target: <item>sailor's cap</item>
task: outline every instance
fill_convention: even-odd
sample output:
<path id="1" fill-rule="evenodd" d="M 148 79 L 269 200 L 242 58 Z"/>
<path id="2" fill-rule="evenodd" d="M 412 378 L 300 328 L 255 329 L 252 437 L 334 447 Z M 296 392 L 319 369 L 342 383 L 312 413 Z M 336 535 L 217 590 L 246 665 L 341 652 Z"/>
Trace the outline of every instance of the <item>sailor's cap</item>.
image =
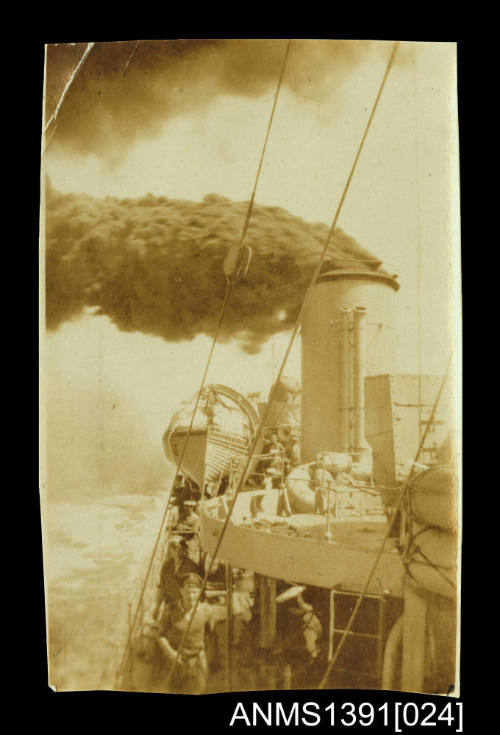
<path id="1" fill-rule="evenodd" d="M 197 574 L 192 572 L 182 576 L 179 581 L 180 581 L 180 586 L 183 587 L 185 586 L 201 588 L 203 584 L 203 579 Z"/>
<path id="2" fill-rule="evenodd" d="M 290 587 L 286 590 L 276 597 L 276 603 L 282 603 L 296 598 L 305 591 L 306 587 L 302 585 L 295 585 Z"/>
<path id="3" fill-rule="evenodd" d="M 169 541 L 169 546 L 170 544 L 173 548 L 174 547 L 178 546 L 180 543 L 184 541 L 184 540 L 181 535 L 178 535 L 176 531 L 175 535 L 172 536 Z"/>
<path id="4" fill-rule="evenodd" d="M 176 527 L 176 533 L 182 537 L 182 541 L 179 543 L 186 543 L 186 540 L 190 540 L 197 534 L 197 529 L 193 529 L 192 527 Z"/>

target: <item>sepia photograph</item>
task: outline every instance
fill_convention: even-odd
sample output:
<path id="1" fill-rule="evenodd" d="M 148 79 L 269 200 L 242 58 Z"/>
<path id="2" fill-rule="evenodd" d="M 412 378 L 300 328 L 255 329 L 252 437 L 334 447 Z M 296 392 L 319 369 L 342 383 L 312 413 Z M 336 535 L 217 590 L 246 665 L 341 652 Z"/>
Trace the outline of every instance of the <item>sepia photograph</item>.
<path id="1" fill-rule="evenodd" d="M 40 210 L 40 495 L 47 644 L 47 686 L 56 692 L 112 691 L 184 694 L 346 689 L 460 696 L 460 623 L 462 517 L 462 437 L 460 196 L 456 42 L 322 39 L 179 39 L 49 43 L 45 45 Z"/>

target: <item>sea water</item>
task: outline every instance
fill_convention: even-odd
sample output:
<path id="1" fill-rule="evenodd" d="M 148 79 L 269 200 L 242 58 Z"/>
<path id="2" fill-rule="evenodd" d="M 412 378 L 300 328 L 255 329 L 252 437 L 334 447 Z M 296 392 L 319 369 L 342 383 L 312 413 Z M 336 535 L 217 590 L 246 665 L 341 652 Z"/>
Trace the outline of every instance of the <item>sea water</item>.
<path id="1" fill-rule="evenodd" d="M 51 501 L 44 515 L 44 567 L 48 638 L 49 684 L 58 691 L 114 689 L 117 670 L 127 642 L 129 626 L 160 526 L 169 490 L 158 490 L 147 493 L 110 494 L 96 500 L 95 493 L 89 493 L 90 499 L 80 499 L 74 502 Z"/>

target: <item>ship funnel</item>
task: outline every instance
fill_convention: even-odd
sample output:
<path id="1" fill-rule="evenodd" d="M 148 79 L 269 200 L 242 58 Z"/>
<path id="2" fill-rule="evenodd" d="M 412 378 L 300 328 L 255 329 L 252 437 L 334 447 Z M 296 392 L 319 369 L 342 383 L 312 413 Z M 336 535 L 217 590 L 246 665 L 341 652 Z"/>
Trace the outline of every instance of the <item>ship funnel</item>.
<path id="1" fill-rule="evenodd" d="M 320 274 L 313 289 L 302 320 L 302 346 L 301 457 L 303 462 L 315 461 L 318 454 L 324 452 L 357 452 L 362 455 L 370 450 L 364 433 L 364 376 L 396 371 L 397 335 L 393 326 L 394 308 L 394 294 L 400 287 L 394 277 L 374 271 L 334 270 Z"/>

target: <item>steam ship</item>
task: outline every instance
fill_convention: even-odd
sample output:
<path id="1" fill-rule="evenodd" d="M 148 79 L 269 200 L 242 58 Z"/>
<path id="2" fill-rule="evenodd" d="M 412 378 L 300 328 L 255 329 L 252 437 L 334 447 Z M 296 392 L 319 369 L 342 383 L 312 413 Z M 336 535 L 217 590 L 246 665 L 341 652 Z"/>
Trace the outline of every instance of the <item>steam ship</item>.
<path id="1" fill-rule="evenodd" d="M 355 259 L 317 271 L 300 315 L 302 369 L 300 385 L 280 374 L 266 402 L 223 385 L 209 385 L 175 413 L 162 440 L 166 456 L 198 488 L 199 548 L 205 571 L 202 590 L 209 602 L 225 609 L 218 654 L 209 658 L 209 691 L 311 687 L 384 689 L 414 692 L 448 693 L 456 687 L 459 480 L 450 440 L 450 401 L 443 376 L 395 374 L 397 339 L 395 319 L 399 281 L 374 260 L 371 267 Z M 155 603 L 160 568 L 176 528 L 175 514 L 170 514 L 159 535 L 130 630 L 116 688 L 146 691 L 153 688 L 142 643 L 143 625 Z M 300 640 L 283 621 L 283 608 L 293 598 L 316 617 L 317 650 L 306 668 L 300 666 Z M 248 269 L 249 254 L 240 243 L 229 253 L 224 266 L 230 284 Z M 247 619 L 241 612 L 243 599 L 247 601 Z M 252 197 L 245 226 L 250 220 Z"/>
<path id="2" fill-rule="evenodd" d="M 261 642 L 271 658 L 276 635 L 276 580 L 288 580 L 323 592 L 323 602 L 328 596 L 327 634 L 324 643 L 330 659 L 342 635 L 348 613 L 364 592 L 359 620 L 366 628 L 355 627 L 344 647 L 343 660 L 334 668 L 329 685 L 436 692 L 455 686 L 455 664 L 458 482 L 449 456 L 443 456 L 448 427 L 448 407 L 444 398 L 431 418 L 432 407 L 441 382 L 440 376 L 392 374 L 396 336 L 391 320 L 398 281 L 381 273 L 343 270 L 324 273 L 318 279 L 302 325 L 301 463 L 290 471 L 280 488 L 239 493 L 217 555 L 229 568 L 250 569 L 259 576 L 260 597 Z M 201 548 L 212 554 L 227 517 L 226 505 L 218 497 L 200 504 Z M 431 420 L 420 462 L 423 466 L 407 481 L 424 429 Z M 381 547 L 393 514 L 398 512 L 397 528 Z M 367 587 L 366 582 L 378 553 L 381 557 Z M 402 511 L 396 509 L 398 496 L 405 485 Z M 269 427 L 276 432 L 290 426 L 284 422 Z M 275 403 L 272 414 L 279 417 L 282 407 Z M 318 508 L 318 492 L 323 501 Z M 287 501 L 283 511 L 282 495 Z"/>
<path id="3" fill-rule="evenodd" d="M 397 341 L 393 322 L 399 285 L 396 278 L 378 270 L 330 270 L 319 275 L 302 322 L 302 385 L 283 377 L 271 392 L 271 404 L 221 385 L 208 386 L 202 393 L 189 432 L 193 403 L 183 404 L 173 417 L 163 439 L 164 451 L 201 490 L 199 540 L 203 560 L 215 558 L 219 569 L 225 569 L 216 599 L 227 607 L 227 623 L 223 624 L 223 681 L 216 690 L 249 688 L 267 689 L 291 684 L 282 680 L 279 659 L 280 590 L 300 588 L 318 614 L 323 628 L 320 658 L 328 687 L 357 687 L 445 693 L 455 686 L 458 539 L 457 535 L 458 479 L 445 441 L 449 430 L 449 408 L 444 392 L 436 403 L 442 377 L 430 375 L 402 375 L 391 372 Z M 233 639 L 236 581 L 243 579 L 254 610 L 256 655 L 248 673 L 248 660 L 243 664 Z M 148 689 L 136 660 L 124 681 L 127 688 Z M 347 638 L 331 672 L 328 667 L 342 638 Z M 175 519 L 169 520 L 163 539 L 175 533 Z M 349 618 L 357 605 L 356 618 L 349 628 Z M 252 461 L 245 467 L 254 438 Z"/>

